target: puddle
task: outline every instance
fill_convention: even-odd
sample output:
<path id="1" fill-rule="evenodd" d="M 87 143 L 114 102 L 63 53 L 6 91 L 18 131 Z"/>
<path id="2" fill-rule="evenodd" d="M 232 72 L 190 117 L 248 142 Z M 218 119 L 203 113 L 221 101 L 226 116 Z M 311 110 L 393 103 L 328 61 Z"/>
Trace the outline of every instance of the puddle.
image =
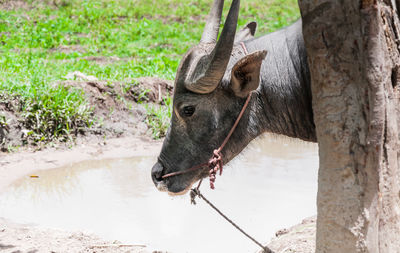
<path id="1" fill-rule="evenodd" d="M 201 252 L 255 252 L 259 248 L 233 228 L 202 201 L 198 200 L 196 206 L 190 205 L 189 196 L 173 197 L 157 191 L 150 178 L 150 171 L 156 157 L 135 157 L 128 159 L 119 159 L 96 161 L 88 161 L 57 169 L 37 172 L 38 178 L 25 177 L 17 181 L 4 192 L 0 194 L 0 216 L 21 223 L 34 223 L 46 227 L 93 232 L 109 240 L 117 240 L 127 243 L 148 245 L 152 249 L 194 253 Z M 267 243 L 278 229 L 298 224 L 303 218 L 316 214 L 316 203 L 318 158 L 316 145 L 301 143 L 289 140 L 269 140 L 265 138 L 249 147 L 243 155 L 225 167 L 223 177 L 217 177 L 216 190 L 212 191 L 204 184 L 201 191 L 224 212 L 258 240 Z"/>

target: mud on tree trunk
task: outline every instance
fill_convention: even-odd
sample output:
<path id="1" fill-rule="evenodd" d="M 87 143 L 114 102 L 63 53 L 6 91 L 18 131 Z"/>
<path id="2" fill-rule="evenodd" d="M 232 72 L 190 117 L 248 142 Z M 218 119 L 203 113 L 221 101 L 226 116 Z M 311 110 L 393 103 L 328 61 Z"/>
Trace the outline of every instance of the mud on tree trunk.
<path id="1" fill-rule="evenodd" d="M 399 52 L 400 26 L 395 0 L 376 1 L 334 0 L 319 1 L 299 0 L 303 23 L 303 33 L 307 50 L 312 79 L 313 108 L 319 146 L 320 163 L 317 204 L 318 208 L 316 252 L 400 252 L 400 182 L 399 157 L 400 87 Z"/>

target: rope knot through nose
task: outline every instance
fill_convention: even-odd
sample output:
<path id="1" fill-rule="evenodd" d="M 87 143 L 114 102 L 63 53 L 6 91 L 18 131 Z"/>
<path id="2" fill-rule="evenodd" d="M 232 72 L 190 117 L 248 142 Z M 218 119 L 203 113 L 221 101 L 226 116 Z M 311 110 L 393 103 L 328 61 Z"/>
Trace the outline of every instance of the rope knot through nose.
<path id="1" fill-rule="evenodd" d="M 220 149 L 216 149 L 213 151 L 213 155 L 208 162 L 208 165 L 210 169 L 209 172 L 210 188 L 212 189 L 216 188 L 215 187 L 216 174 L 218 170 L 220 171 L 220 175 L 222 175 L 223 165 L 221 150 Z"/>
<path id="2" fill-rule="evenodd" d="M 219 148 L 214 150 L 211 158 L 206 162 L 195 166 L 185 170 L 173 172 L 163 175 L 162 178 L 163 179 L 196 171 L 200 169 L 209 169 L 210 187 L 211 189 L 215 189 L 214 185 L 216 178 L 216 174 L 219 169 L 220 175 L 222 174 L 223 164 L 222 153 L 221 153 L 237 126 L 247 107 L 251 98 L 251 92 L 247 98 L 234 124 L 230 130 L 228 134 Z"/>

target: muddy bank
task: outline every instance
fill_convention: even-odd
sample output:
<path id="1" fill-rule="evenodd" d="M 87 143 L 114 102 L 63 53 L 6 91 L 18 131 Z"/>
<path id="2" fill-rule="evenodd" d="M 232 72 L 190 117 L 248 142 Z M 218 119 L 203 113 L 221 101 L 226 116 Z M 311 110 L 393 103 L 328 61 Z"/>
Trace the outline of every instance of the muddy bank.
<path id="1" fill-rule="evenodd" d="M 123 244 L 117 241 L 111 242 L 105 241 L 93 234 L 81 232 L 70 232 L 52 229 L 42 228 L 31 225 L 27 225 L 17 224 L 6 220 L 0 217 L 0 251 L 5 253 L 26 252 L 44 253 L 53 252 L 90 253 L 101 252 L 120 253 L 124 252 L 139 253 L 148 253 L 153 251 L 147 249 L 145 245 Z"/>
<path id="2" fill-rule="evenodd" d="M 0 218 L 0 250 L 5 253 L 24 252 L 66 252 L 75 253 L 79 252 L 86 253 L 104 252 L 117 253 L 123 252 L 138 253 L 167 253 L 164 251 L 156 251 L 149 248 L 144 245 L 136 244 L 124 244 L 118 241 L 105 241 L 93 234 L 82 232 L 72 232 L 38 227 L 33 225 L 27 225 L 17 224 L 7 220 Z M 296 225 L 290 228 L 277 231 L 277 235 L 267 246 L 276 253 L 313 253 L 315 250 L 315 241 L 316 221 L 315 217 L 304 219 L 301 224 Z M 262 253 L 262 251 L 257 252 Z"/>
<path id="3" fill-rule="evenodd" d="M 64 148 L 78 144 L 85 143 L 98 142 L 108 138 L 125 137 L 152 136 L 152 131 L 149 127 L 146 120 L 151 116 L 145 106 L 160 106 L 164 103 L 163 98 L 167 97 L 172 95 L 173 86 L 171 81 L 161 79 L 154 77 L 146 77 L 120 82 L 115 82 L 103 81 L 76 71 L 69 73 L 66 77 L 68 80 L 56 82 L 52 84 L 53 87 L 62 86 L 68 89 L 77 89 L 82 90 L 86 99 L 88 106 L 92 108 L 91 117 L 94 123 L 89 127 L 81 126 L 76 130 L 70 132 L 68 136 L 64 136 L 55 138 L 49 137 L 42 141 L 38 140 L 35 134 L 36 129 L 20 109 L 24 107 L 24 101 L 19 98 L 0 93 L 0 151 L 7 152 L 18 150 L 32 149 L 39 150 L 49 146 Z M 51 135 L 51 133 L 42 133 L 46 136 Z"/>
<path id="4" fill-rule="evenodd" d="M 267 246 L 276 253 L 314 253 L 315 251 L 316 222 L 316 216 L 304 219 L 301 223 L 289 228 L 282 229 L 277 231 L 275 236 Z M 261 251 L 257 253 L 262 253 Z"/>

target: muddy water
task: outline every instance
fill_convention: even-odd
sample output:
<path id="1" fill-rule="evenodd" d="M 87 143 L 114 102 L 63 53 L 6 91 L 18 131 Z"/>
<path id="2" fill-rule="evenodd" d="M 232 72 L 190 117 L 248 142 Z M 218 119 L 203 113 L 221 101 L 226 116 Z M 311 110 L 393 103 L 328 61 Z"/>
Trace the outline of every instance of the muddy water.
<path id="1" fill-rule="evenodd" d="M 35 223 L 41 226 L 93 232 L 107 239 L 121 241 L 125 243 L 148 245 L 149 250 L 156 249 L 178 252 L 254 252 L 258 247 L 235 230 L 200 200 L 196 206 L 190 205 L 188 196 L 172 197 L 157 191 L 151 182 L 150 169 L 156 157 L 134 157 L 133 158 L 96 161 L 89 161 L 57 169 L 37 172 L 38 178 L 25 177 L 17 181 L 6 191 L 0 194 L 0 216 L 22 223 Z M 317 168 L 318 162 L 317 149 L 315 145 L 288 140 L 264 138 L 251 145 L 241 156 L 225 168 L 223 177 L 217 177 L 216 190 L 212 191 L 203 185 L 202 190 L 204 194 L 229 216 L 262 242 L 268 242 L 276 230 L 296 224 L 303 218 L 316 214 Z"/>

